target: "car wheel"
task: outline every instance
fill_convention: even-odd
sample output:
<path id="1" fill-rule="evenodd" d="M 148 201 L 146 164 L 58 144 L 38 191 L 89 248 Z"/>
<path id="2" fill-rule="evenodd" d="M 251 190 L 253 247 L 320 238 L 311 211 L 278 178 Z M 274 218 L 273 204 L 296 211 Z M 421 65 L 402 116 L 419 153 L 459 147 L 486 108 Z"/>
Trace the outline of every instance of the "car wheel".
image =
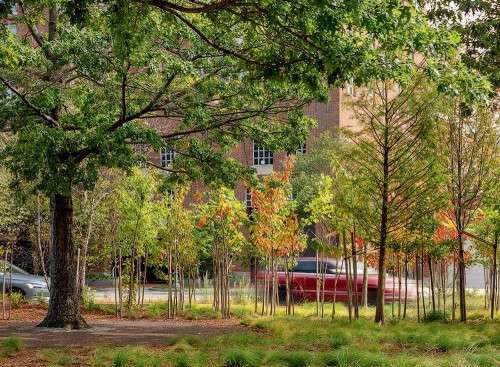
<path id="1" fill-rule="evenodd" d="M 284 287 L 279 287 L 278 290 L 278 294 L 279 304 L 281 305 L 285 305 L 286 303 L 286 288 Z"/>
<path id="2" fill-rule="evenodd" d="M 21 289 L 16 287 L 13 287 L 11 291 L 8 291 L 8 293 L 12 292 L 13 293 L 17 293 L 23 296 L 26 296 L 25 292 Z"/>
<path id="3" fill-rule="evenodd" d="M 373 290 L 368 290 L 367 301 L 368 305 L 372 306 L 376 305 L 377 295 L 377 290 L 375 289 Z"/>

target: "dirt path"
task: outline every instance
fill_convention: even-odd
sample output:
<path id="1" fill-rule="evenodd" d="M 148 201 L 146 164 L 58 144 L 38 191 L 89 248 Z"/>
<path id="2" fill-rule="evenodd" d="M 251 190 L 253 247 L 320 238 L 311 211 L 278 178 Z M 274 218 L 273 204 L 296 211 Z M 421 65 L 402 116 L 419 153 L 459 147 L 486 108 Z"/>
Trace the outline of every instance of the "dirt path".
<path id="1" fill-rule="evenodd" d="M 25 348 L 32 348 L 39 349 L 43 348 L 71 346 L 78 347 L 85 347 L 103 345 L 112 345 L 117 346 L 146 344 L 152 346 L 159 346 L 168 344 L 168 338 L 172 336 L 195 335 L 205 336 L 218 335 L 229 332 L 245 330 L 236 320 L 167 320 L 163 319 L 153 320 L 118 320 L 105 315 L 88 314 L 84 315 L 91 328 L 82 330 L 67 330 L 35 327 L 41 321 L 46 311 L 38 307 L 33 306 L 17 310 L 10 321 L 0 321 L 0 341 L 9 336 L 17 336 L 23 340 Z"/>
<path id="2" fill-rule="evenodd" d="M 243 330 L 236 321 L 190 321 L 184 320 L 150 321 L 143 320 L 133 321 L 96 320 L 91 323 L 92 328 L 81 330 L 67 330 L 43 328 L 38 328 L 35 323 L 18 322 L 0 323 L 0 340 L 10 336 L 16 336 L 22 339 L 26 348 L 42 348 L 71 346 L 82 347 L 102 345 L 112 345 L 117 346 L 142 344 L 153 345 L 164 345 L 168 343 L 168 338 L 172 336 L 193 335 L 207 336 L 216 335 L 232 331 Z"/>

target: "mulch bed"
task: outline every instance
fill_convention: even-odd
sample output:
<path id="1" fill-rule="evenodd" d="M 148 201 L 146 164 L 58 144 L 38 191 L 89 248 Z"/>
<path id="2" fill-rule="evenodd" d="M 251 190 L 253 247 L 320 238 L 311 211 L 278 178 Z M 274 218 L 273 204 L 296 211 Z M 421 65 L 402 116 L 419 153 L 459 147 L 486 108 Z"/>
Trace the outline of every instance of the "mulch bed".
<path id="1" fill-rule="evenodd" d="M 12 311 L 11 320 L 0 320 L 0 340 L 10 336 L 16 336 L 22 339 L 26 349 L 37 349 L 69 346 L 74 347 L 84 347 L 106 345 L 120 346 L 129 345 L 143 345 L 158 346 L 167 345 L 169 336 L 195 335 L 206 336 L 218 335 L 229 332 L 246 330 L 235 320 L 183 320 L 179 319 L 171 320 L 162 319 L 154 320 L 143 319 L 137 320 L 120 320 L 101 313 L 84 313 L 84 317 L 91 327 L 89 329 L 71 330 L 44 328 L 35 327 L 45 316 L 46 311 L 44 307 L 36 305 L 27 305 Z"/>

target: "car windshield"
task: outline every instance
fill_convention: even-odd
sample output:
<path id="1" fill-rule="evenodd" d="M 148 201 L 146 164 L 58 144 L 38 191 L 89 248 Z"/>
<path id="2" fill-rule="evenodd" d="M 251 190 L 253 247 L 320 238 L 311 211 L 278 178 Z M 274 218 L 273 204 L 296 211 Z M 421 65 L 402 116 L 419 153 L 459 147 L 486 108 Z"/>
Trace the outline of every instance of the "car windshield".
<path id="1" fill-rule="evenodd" d="M 4 260 L 0 260 L 0 273 L 3 273 L 6 269 L 8 273 L 10 267 L 12 267 L 12 273 L 15 274 L 29 275 L 29 273 L 22 269 L 14 265 L 13 265 L 9 262 L 5 262 Z"/>
<path id="2" fill-rule="evenodd" d="M 345 268 L 344 264 L 340 262 L 338 263 L 334 260 L 328 260 L 324 262 L 321 261 L 318 263 L 320 272 L 323 266 L 326 271 L 326 273 L 335 274 L 338 272 L 342 274 L 345 273 Z M 296 266 L 293 270 L 293 272 L 306 273 L 316 273 L 317 269 L 317 265 L 315 260 L 299 260 Z M 363 263 L 357 263 L 357 274 L 363 274 Z M 368 275 L 373 275 L 378 273 L 375 269 L 368 267 L 367 272 Z"/>

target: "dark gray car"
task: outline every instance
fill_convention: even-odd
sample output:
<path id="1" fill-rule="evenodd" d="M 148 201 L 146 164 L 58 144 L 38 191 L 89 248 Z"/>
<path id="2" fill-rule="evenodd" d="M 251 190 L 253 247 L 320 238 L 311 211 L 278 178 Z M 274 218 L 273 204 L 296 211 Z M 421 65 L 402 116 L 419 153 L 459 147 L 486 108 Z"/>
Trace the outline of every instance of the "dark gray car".
<path id="1" fill-rule="evenodd" d="M 5 276 L 5 290 L 9 292 L 11 287 L 13 292 L 18 292 L 23 294 L 26 299 L 33 299 L 40 297 L 49 298 L 49 291 L 46 283 L 44 277 L 30 274 L 22 269 L 7 262 L 7 264 L 2 260 L 0 260 L 0 293 L 3 287 L 4 275 L 4 270 L 7 269 Z M 10 283 L 10 275 L 8 270 L 11 265 L 12 267 L 12 279 Z"/>

